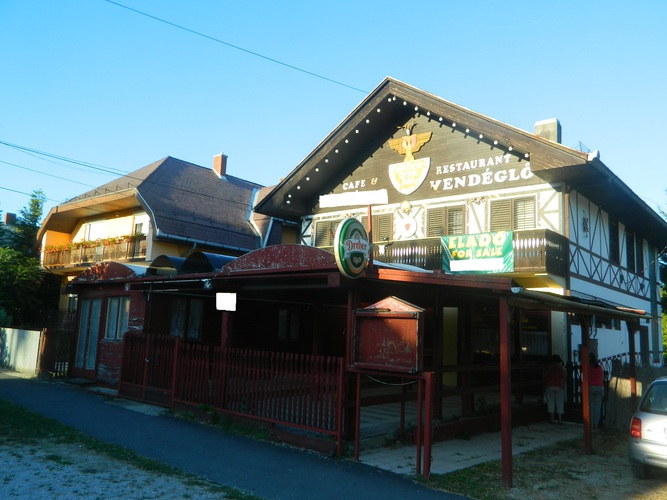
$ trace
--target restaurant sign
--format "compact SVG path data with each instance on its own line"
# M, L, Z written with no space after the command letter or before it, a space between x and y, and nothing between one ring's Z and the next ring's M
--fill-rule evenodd
M361 222L354 218L348 218L339 225L334 240L334 254L336 263L338 268L343 275L349 278L356 278L362 274L368 264L369 258L370 245L367 232Z
M441 237L442 247L442 268L447 272L456 273L479 274L505 273L514 271L513 231L499 231L487 233L445 236Z

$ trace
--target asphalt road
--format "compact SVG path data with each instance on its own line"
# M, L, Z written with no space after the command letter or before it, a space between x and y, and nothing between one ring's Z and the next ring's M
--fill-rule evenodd
M116 404L110 404L109 398L68 384L38 381L0 372L0 397L37 413L51 418L101 440L131 449L139 454L162 462L186 472L195 474L217 483L233 487L266 499L443 499L460 499L465 497L435 491L402 476L374 468L352 460L325 457L319 454L230 434L215 428L165 415L151 415L131 410Z

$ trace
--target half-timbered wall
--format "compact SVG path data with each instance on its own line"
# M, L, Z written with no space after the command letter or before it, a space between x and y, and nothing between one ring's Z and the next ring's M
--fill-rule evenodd
M653 317L660 318L660 312L651 304L659 294L659 286L657 282L658 265L655 257L658 252L628 223L613 219L603 208L593 204L580 194L573 192L570 196L569 224L570 228L570 289L580 296L601 297L610 302L648 311ZM598 319L593 326L593 338L604 335L604 342L599 342L602 357L628 353L627 328L623 325L612 324ZM641 351L651 353L651 362L660 363L661 338L658 320L642 320L641 326L649 334L637 337L637 345Z

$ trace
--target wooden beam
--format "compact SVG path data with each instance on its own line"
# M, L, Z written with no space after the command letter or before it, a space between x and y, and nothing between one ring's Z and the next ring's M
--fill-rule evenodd
M590 371L589 354L589 331L591 323L591 316L582 314L578 317L580 318L582 344L581 348L582 390L582 411L584 427L584 453L588 455L592 453L592 437L590 407L590 396L589 375Z
M499 298L499 315L500 319L499 324L500 350L500 393L501 415L501 449L502 471L502 485L507 488L512 488L512 432L511 409L512 405L511 394L511 352L509 326L509 321L510 317L508 301L506 295Z

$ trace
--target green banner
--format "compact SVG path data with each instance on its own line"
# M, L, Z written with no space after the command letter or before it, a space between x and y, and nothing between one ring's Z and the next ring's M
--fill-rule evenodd
M450 273L482 274L503 273L514 272L513 231L497 231L499 232L445 236L441 237L442 245L442 269Z

